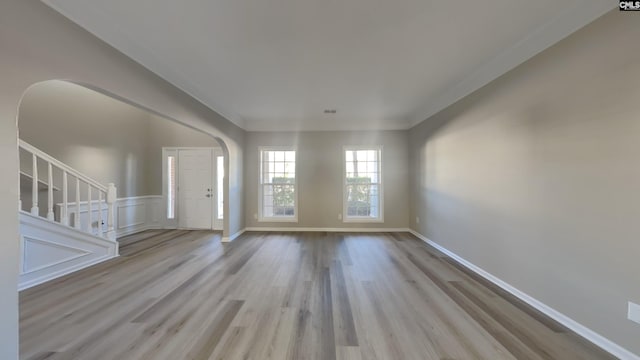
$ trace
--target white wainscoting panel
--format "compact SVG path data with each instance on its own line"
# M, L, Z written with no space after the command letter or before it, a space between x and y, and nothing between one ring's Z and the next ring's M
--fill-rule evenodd
M19 290L25 289L95 264L118 256L118 246L117 242L89 235L85 232L24 212L20 212L20 267Z
M115 221L116 237L120 237L150 229L157 229L162 227L162 195L151 195L116 199L115 207ZM88 205L85 200L80 203L80 216L76 217L76 208L75 203L69 203L68 207L69 211L70 226L75 224L76 219L79 219L82 229L86 229L88 218ZM98 202L93 200L92 207L92 232L97 235L98 229ZM107 217L107 204L103 200L102 205L103 219L106 224ZM56 215L58 222L61 212L62 204L57 204ZM103 224L103 231L107 231L105 223Z
M119 237L150 229L154 229L161 228L162 222L161 223L162 196L141 196L139 197L121 198L116 201L116 236Z
M125 229L139 227L145 225L146 221L146 202L136 202L129 204L121 204L117 205L117 219L122 220L118 222L118 230L125 231Z

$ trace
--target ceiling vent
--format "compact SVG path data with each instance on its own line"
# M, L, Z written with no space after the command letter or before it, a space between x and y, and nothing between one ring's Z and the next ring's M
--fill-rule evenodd
M325 109L324 112L326 114L336 114L337 112L337 110L335 109Z

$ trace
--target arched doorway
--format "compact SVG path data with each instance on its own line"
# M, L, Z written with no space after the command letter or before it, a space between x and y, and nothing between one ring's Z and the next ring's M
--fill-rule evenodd
M228 168L229 162L225 158L228 151L222 140L124 100L99 89L66 81L52 80L33 84L25 93L20 104L18 124L20 139L86 174L91 178L104 184L113 182L118 189L118 201L127 204L116 215L118 223L118 236L144 229L172 226L170 207L177 201L186 199L180 196L172 198L166 187L167 169L163 152L164 148L207 149L212 150L211 179L202 190L210 202L210 207L199 207L199 212L209 208L211 229L223 230L224 226L222 219L224 199L228 194L228 182L219 174ZM22 211L34 211L33 192L29 179L33 177L33 164L30 156L20 156ZM41 216L50 218L53 211L56 219L67 221L59 211L62 192L60 175L54 171L53 182L59 184L51 197L35 195L43 206L43 199L55 202L38 208ZM39 177L45 185L47 181L46 171L41 171ZM75 201L75 194L71 190L71 201ZM41 161L40 169L48 165ZM87 190L81 189L80 193L85 194ZM81 226L91 228L91 224Z

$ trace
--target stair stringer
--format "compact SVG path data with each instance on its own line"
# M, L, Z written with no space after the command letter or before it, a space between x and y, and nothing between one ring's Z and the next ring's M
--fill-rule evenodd
M19 215L20 221L20 272L18 288L23 290L104 261L114 258L118 256L118 242L95 236L80 230L67 226L21 211Z

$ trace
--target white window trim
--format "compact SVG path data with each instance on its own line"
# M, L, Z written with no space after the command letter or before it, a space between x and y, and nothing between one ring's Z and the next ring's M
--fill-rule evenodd
M298 193L299 195L298 186L298 151L296 146L261 146L258 148L259 154L259 166L258 189L258 222L268 222L291 223L298 223ZM294 186L294 192L295 196L294 203L294 216L290 217L267 217L263 216L263 196L262 171L263 161L262 156L264 151L295 151L295 160L296 168Z
M383 154L383 145L372 145L370 146L362 145L356 146L344 146L342 153L342 160L343 174L342 178L343 196L343 213L342 217L343 223L384 223L384 185L383 162L382 158ZM379 153L379 159L378 163L380 180L379 183L379 196L380 200L379 207L379 218L363 217L349 217L347 210L347 183L346 154L348 150L354 151L361 150L377 150Z

